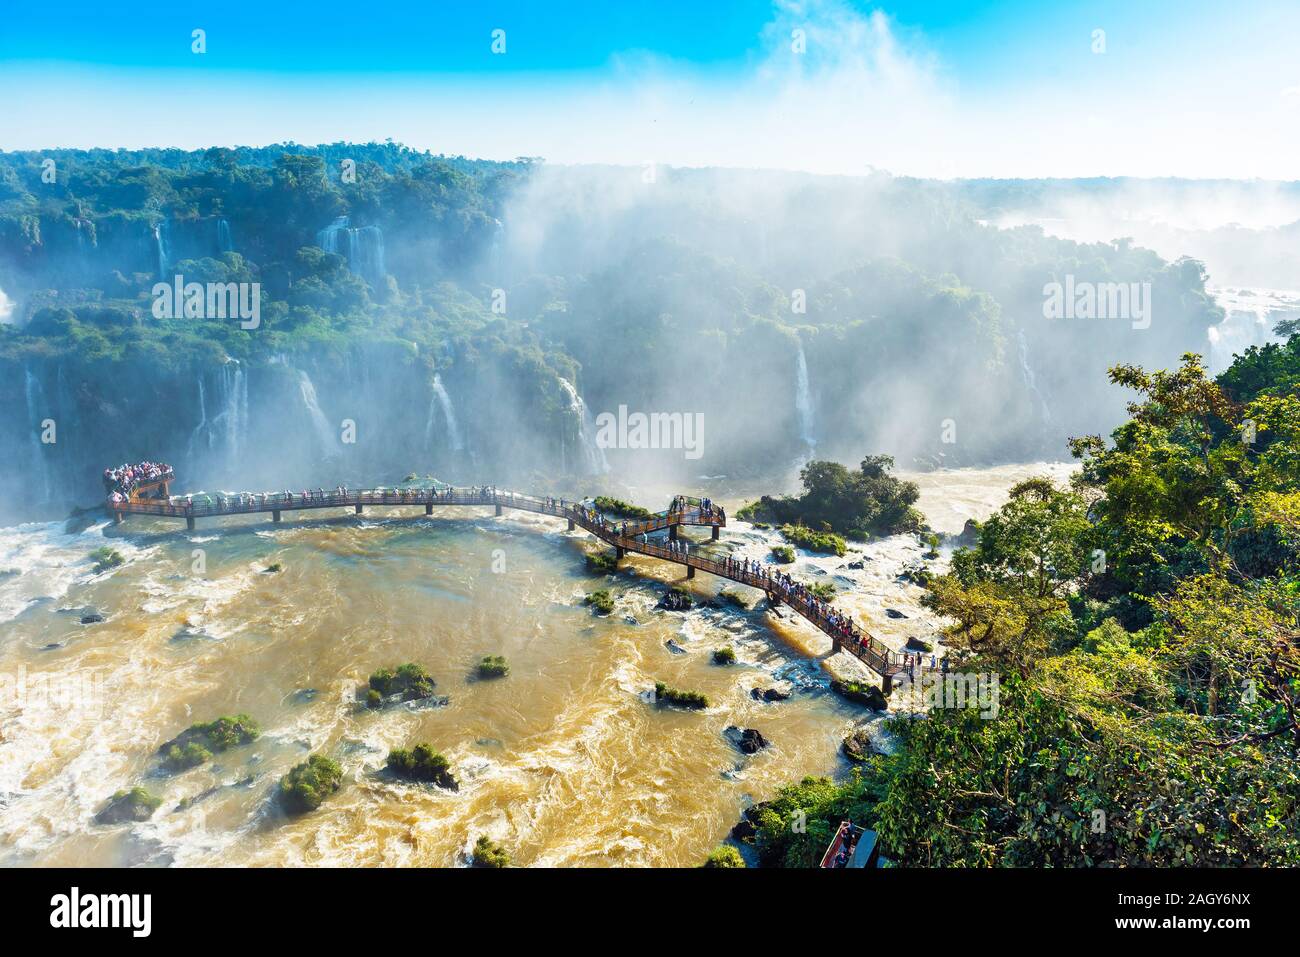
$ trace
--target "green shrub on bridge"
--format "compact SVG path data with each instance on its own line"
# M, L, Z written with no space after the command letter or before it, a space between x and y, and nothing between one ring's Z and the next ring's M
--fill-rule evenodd
M334 761L321 755L312 755L307 761L297 765L280 780L278 793L284 810L292 814L301 814L316 810L327 796L338 791L342 784L342 768Z

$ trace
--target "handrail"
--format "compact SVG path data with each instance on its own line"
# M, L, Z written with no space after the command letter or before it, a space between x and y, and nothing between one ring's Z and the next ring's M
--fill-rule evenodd
M725 527L725 516L717 509L706 514L701 507L665 511L640 522L611 521L597 510L564 499L544 498L510 491L454 488L446 489L427 488L405 489L378 488L320 492L236 493L230 497L216 495L217 503L137 500L107 503L110 511L191 519L205 517L350 506L453 505L475 505L509 507L567 519L614 547L692 567L764 591L774 603L782 601L832 639L836 647L853 655L881 676L893 676L907 670L913 656L893 650L843 614L838 625L830 619L830 606L809 594L787 586L762 565L729 559L713 559L639 540L639 536L678 524ZM919 654L912 666L927 667Z

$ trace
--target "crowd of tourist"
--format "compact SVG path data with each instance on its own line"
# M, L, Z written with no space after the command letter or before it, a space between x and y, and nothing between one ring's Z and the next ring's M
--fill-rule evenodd
M118 467L105 469L102 477L106 494L111 502L119 502L128 500L133 492L142 484L167 478L173 475L172 467L164 463L145 461L138 463L125 463Z

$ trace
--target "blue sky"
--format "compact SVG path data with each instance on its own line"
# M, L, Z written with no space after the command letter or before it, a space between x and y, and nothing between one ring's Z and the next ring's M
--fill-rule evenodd
M1296 178L1300 80L1293 40L1300 32L1300 3L1112 2L861 3L850 0L733 0L721 2L481 3L427 0L417 3L96 3L68 0L58 5L9 4L0 33L0 148L176 146L391 138L436 151L502 158L536 154L554 161L777 167L852 174L878 168L918 175L1182 175ZM206 53L191 52L191 30L206 30ZM505 30L505 54L491 51L494 29ZM794 31L803 31L804 49L792 50Z

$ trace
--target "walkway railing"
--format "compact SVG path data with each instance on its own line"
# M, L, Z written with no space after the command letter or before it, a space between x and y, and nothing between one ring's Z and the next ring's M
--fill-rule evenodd
M108 502L120 522L123 513L185 518L191 526L196 518L271 512L278 518L281 511L342 507L425 505L427 511L440 506L495 506L498 510L508 507L569 520L615 548L620 558L624 552L633 552L697 569L764 591L773 603L784 603L832 639L834 650L848 652L886 679L918 666L924 668L921 657L897 652L816 597L786 581L770 566L727 558L715 559L642 539L646 534L679 525L712 526L715 530L726 525L725 514L719 509L705 509L698 499L683 499L689 507L667 510L644 520L613 521L591 507L561 499L540 497L490 488L353 489L209 496L205 502L189 500Z

